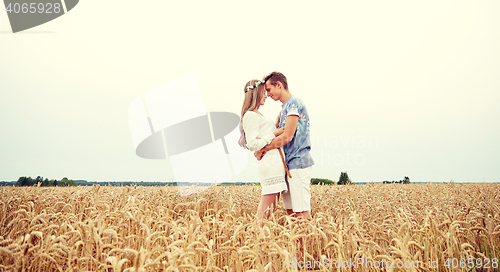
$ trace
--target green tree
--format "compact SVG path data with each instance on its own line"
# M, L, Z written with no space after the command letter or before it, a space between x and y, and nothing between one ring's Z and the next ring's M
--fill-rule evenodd
M410 180L409 177L405 176L404 181L403 179L403 184L410 184Z
M66 186L77 186L77 183L73 180L68 180L67 183L68 185Z
M72 186L76 186L76 182L73 180L71 180L66 177L65 177L57 183L57 186L65 186L63 187Z
M33 186L35 184L35 180L30 177L27 178L26 186Z
M338 183L336 184L341 185L348 185L352 184L351 180L350 179L348 176L347 172L341 172Z
M314 185L321 185L319 184L328 185L335 185L335 182L328 179L314 178L311 179L311 184Z
M25 177L19 177L18 181L16 182L15 186L26 186L27 178Z
M39 176L37 176L37 178L35 180L34 185L36 185L37 187L38 183L43 183L43 177Z
M65 176L63 179L58 182L58 186L68 186L68 180Z
M30 177L20 177L16 183L15 186L33 186L35 184L35 180Z

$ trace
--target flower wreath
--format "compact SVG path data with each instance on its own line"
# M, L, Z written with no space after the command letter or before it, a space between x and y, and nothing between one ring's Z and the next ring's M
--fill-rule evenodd
M260 80L258 81L253 85L249 86L246 87L246 91L245 93L257 87L261 84L263 84L266 82L262 80Z

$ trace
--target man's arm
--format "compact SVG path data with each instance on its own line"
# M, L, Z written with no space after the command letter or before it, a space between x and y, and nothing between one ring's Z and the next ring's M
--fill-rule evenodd
M285 145L290 142L291 142L294 136L298 122L299 116L293 115L289 115L291 116L286 117L286 123L285 125L283 134L280 135L272 140L269 144L265 146L260 150L255 152L254 154L257 159L260 160L264 152L270 150L278 148Z

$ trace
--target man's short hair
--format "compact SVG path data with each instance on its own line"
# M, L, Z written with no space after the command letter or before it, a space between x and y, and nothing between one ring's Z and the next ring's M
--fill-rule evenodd
M286 76L281 73L275 71L264 77L263 81L266 82L269 80L270 84L274 86L276 86L276 85L278 81L281 82L286 91L287 89L288 91L288 86Z

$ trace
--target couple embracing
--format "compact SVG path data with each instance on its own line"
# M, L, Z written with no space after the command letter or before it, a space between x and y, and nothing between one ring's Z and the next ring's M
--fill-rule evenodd
M240 130L242 135L238 143L253 152L258 161L258 170L259 178L262 188L262 196L256 215L258 219L270 217L266 210L271 207L275 211L280 194L283 198L284 207L289 215L293 214L297 217L311 219L311 212L310 201L311 197L310 188L313 161L309 151L311 147L309 133L309 116L303 101L290 93L286 78L282 73L273 72L260 80L250 80L245 86L244 90L245 94L241 114ZM259 111L259 107L263 105L267 96L276 101L280 101L283 105L276 122L264 117ZM285 155L284 159L280 149L284 150Z

